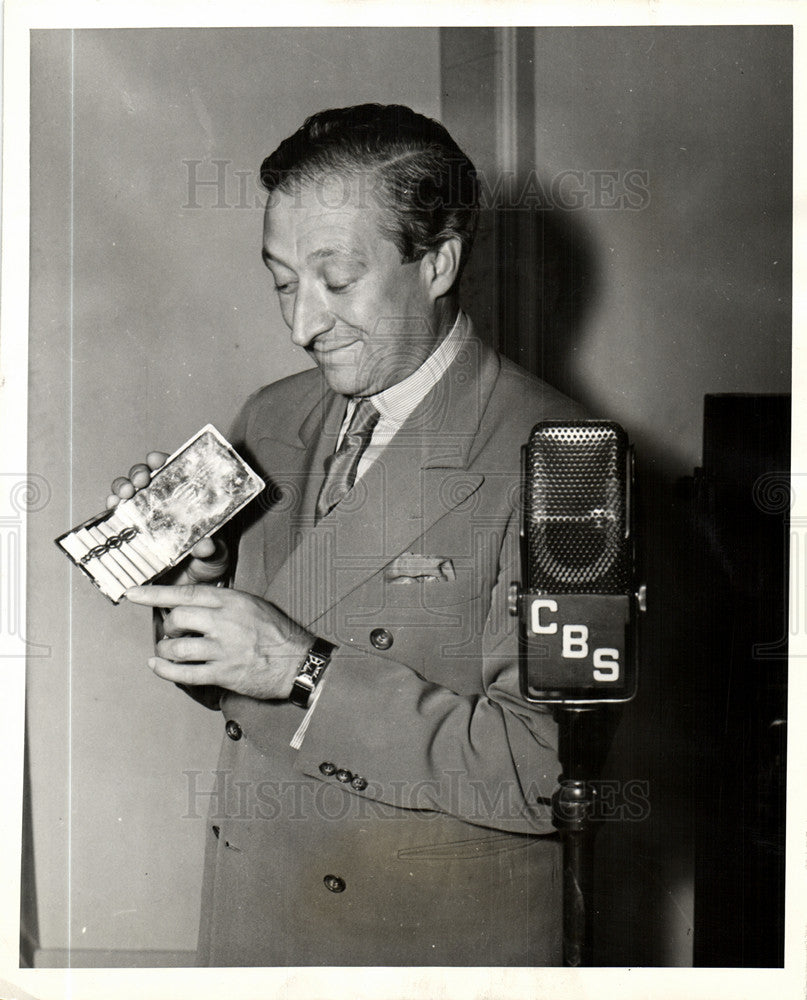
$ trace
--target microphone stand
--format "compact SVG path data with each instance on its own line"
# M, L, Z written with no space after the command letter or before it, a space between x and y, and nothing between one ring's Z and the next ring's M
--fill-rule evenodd
M599 772L605 747L602 730L605 715L601 706L558 704L553 712L559 728L559 757L562 769L558 787L552 798L553 823L561 835L563 851L563 964L568 967L590 966L592 958L592 930L593 902L592 898L593 840L597 829L592 826L596 792L591 782Z

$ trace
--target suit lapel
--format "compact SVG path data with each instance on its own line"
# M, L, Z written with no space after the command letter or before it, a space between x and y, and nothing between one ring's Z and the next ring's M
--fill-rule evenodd
M345 400L330 394L324 398L319 419L306 419L309 444L301 466L300 499L288 521L290 554L283 560L275 557L264 597L283 608L305 628L399 555L444 516L478 489L485 477L468 468L479 426L499 370L498 357L469 331L456 360L338 507L314 526L314 508L323 477L323 460L333 449L344 412ZM268 533L275 532L271 516L266 519Z
M331 392L322 379L315 379L313 371L311 381L304 386L306 399L315 401L300 426L284 424L281 419L272 426L272 433L261 436L254 444L254 455L250 455L266 479L267 487L257 504L258 521L245 527L240 545L236 583L256 593L262 592L279 571L307 527L313 526L313 507L321 483L323 458L333 449L346 405L345 399Z

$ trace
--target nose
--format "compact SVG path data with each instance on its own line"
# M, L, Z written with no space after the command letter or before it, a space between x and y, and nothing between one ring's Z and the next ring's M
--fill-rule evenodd
M328 331L334 325L334 319L318 289L304 282L300 282L295 298L290 326L292 343L302 347L308 347L315 338L320 334Z

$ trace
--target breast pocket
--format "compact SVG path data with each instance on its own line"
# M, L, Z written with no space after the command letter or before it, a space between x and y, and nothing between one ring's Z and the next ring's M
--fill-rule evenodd
M466 607L478 600L482 592L479 579L471 570L460 569L451 580L429 578L399 577L391 578L381 575L363 587L355 596L349 618L349 623L360 624L383 618L393 625L426 626L438 624L449 627L457 624L457 619Z

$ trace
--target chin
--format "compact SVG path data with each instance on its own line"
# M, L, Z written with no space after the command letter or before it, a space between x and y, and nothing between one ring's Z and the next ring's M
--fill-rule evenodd
M365 383L369 380L363 379L360 368L362 353L350 347L328 352L311 351L312 355L329 387L335 392L347 396L362 394L367 391Z
M347 396L365 393L365 388L357 377L355 372L346 371L344 367L332 366L326 364L318 363L323 377L330 388L336 393Z
M328 385L335 393L346 396L363 395L367 394L360 386L353 382L342 377L332 377L326 372L324 376Z

